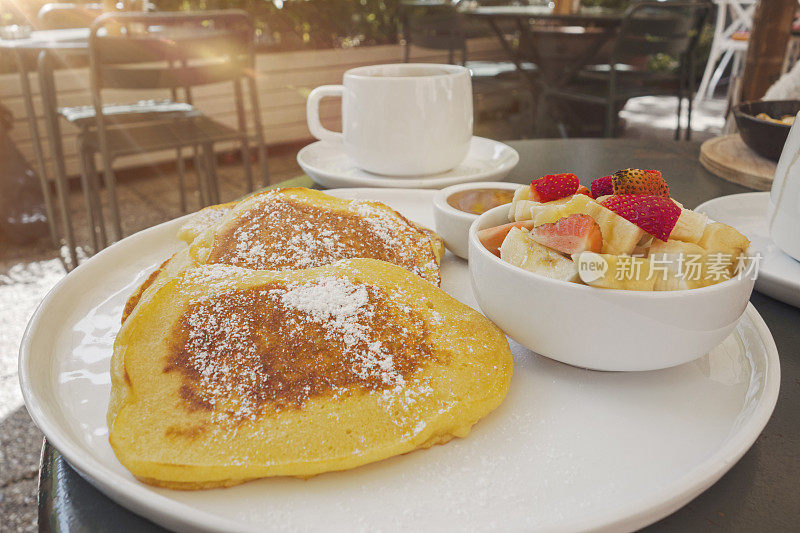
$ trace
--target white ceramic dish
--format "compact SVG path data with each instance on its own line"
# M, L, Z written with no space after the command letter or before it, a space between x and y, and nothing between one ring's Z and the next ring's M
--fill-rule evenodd
M459 257L466 259L468 254L468 237L469 229L473 221L477 219L478 215L462 211L450 205L447 199L453 194L464 190L481 189L500 189L514 191L521 186L515 183L497 182L477 182L450 186L436 193L433 198L433 211L436 231L444 241L447 248Z
M698 206L695 211L704 212L711 218L734 227L746 235L751 241L751 250L761 255L758 277L755 284L755 289L767 295L800 308L800 262L789 256L776 246L770 237L767 226L767 212L769 204L769 192L753 192L724 196L710 200Z
M581 367L609 371L637 371L662 369L685 363L701 357L724 340L734 328L747 307L755 276L748 274L705 288L680 291L635 291L600 289L580 284L552 279L509 264L488 251L477 239L477 230L508 223L508 206L499 206L481 215L471 226L469 236L469 267L473 288L482 312L512 338L530 349L561 362Z
M302 148L297 156L298 164L315 182L327 187L363 187L436 189L460 183L480 181L500 181L518 164L519 156L516 150L501 142L479 137L472 137L469 151L464 161L452 170L439 174L415 177L393 177L373 174L357 168L351 159L347 157L342 144L319 141Z
M123 304L127 296L166 255L183 246L174 236L180 221L173 221L136 234L104 250L71 273L47 296L33 317L21 347L20 368L21 385L30 414L49 439L84 477L119 503L167 527L183 531L344 530L381 531L456 530L621 531L637 529L675 511L719 479L753 443L773 411L780 381L778 356L769 330L751 306L730 337L721 345L696 362L659 372L605 373L578 369L537 356L512 341L516 364L509 395L498 410L476 425L469 437L349 471L322 475L308 480L270 479L219 490L188 492L154 488L137 482L118 462L108 444L105 417L109 388L108 363ZM431 191L353 190L335 191L334 195L381 200L422 224L432 225ZM465 262L447 253L442 265L443 289L475 307Z

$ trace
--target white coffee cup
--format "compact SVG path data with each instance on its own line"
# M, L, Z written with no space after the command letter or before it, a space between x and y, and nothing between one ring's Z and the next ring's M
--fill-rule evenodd
M326 142L343 143L345 152L359 168L373 173L394 176L426 175L444 172L456 167L467 155L472 135L473 115L470 71L462 66L438 64L388 64L354 68L343 73L343 85L319 86L311 92L307 100L307 121L309 129L316 138ZM319 118L319 105L322 97L342 96L342 134L323 128Z
M788 255L800 261L800 114L799 112L789 133L777 166L770 194L770 204L768 210L768 225L771 237L774 243Z

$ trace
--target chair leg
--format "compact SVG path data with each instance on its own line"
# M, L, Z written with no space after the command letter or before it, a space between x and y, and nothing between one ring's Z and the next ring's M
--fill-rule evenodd
M89 182L97 215L99 226L99 232L101 248L105 248L108 244L107 234L105 226L105 221L103 213L102 199L100 195L97 168L95 162L95 156L94 152L87 152L86 157L86 163L88 172Z
M683 99L683 95L682 86L683 82L682 78L679 82L679 87L676 95L677 97L676 125L676 128L674 134L674 140L680 140L681 121L682 105Z
M178 182L180 205L181 211L184 215L188 212L185 185L185 162L182 154L183 152L181 147L176 149L176 160L178 175Z
M240 80L236 80L233 85L234 87L234 96L236 107L237 118L239 129L241 135L240 148L241 158L245 173L245 180L248 194L254 190L250 149L247 131L247 121L245 116L242 89Z
M244 168L246 185L248 193L252 192L254 188L251 157L249 145L246 134L242 138L240 145L242 163Z
M616 115L616 104L617 76L615 66L611 67L607 90L606 113L604 124L604 137L609 138L614 137L617 116Z
M219 204L220 200L219 184L218 180L215 155L212 144L205 144L203 147L206 165L208 179L210 196L212 203Z
M258 145L258 154L260 170L261 174L262 186L265 187L269 186L270 182L270 176L268 160L268 152L265 144L262 137Z
M692 126L692 121L693 101L695 86L695 76L694 69L695 63L693 57L690 57L688 64L687 82L688 86L687 118L687 123L685 133L685 140L691 140Z
M253 113L253 119L255 132L254 134L259 156L261 174L262 186L267 187L270 183L270 178L267 157L266 142L261 117L260 107L258 101L258 93L254 77L250 76L247 80L248 86L248 91L250 95Z
M614 137L614 129L616 117L616 109L615 100L610 97L606 103L606 114L604 124L604 137L609 138Z
M105 185L109 198L109 202L116 240L121 240L123 235L116 191L116 179L112 167L112 162L110 157L105 152L102 156L103 172Z
M544 133L544 124L548 117L547 108L547 102L548 96L546 90L542 87L542 91L537 98L536 106L534 130L534 138L541 138Z
M197 186L200 198L199 197L200 209L211 204L208 192L208 187L206 174L204 166L200 156L200 150L197 145L192 146L193 154L193 158L197 182Z
M727 65L731 60L731 59L734 54L734 50L729 50L724 53L720 62L711 79L706 92L706 97L711 98L724 72Z
M97 253L100 249L98 240L95 208L92 199L93 194L91 190L88 165L86 160L87 156L86 151L79 147L80 173L81 188L88 217L92 243L94 253Z
M707 98L707 93L710 87L710 81L712 76L715 72L715 67L720 55L720 48L712 46L703 76L697 94L698 101Z

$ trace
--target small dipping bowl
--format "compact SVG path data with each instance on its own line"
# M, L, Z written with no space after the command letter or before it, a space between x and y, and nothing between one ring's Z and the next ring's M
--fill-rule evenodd
M472 224L483 213L501 204L485 202L487 195L480 194L485 191L501 191L510 193L506 204L510 203L514 192L522 185L517 183L497 182L474 182L455 185L445 188L437 192L433 199L434 217L437 234L444 240L446 247L456 255L464 259L468 258L468 239L469 229ZM478 207L480 212L471 212L467 209L471 206Z

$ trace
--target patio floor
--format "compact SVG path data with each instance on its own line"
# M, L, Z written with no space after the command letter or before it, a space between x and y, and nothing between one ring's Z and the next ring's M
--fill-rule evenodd
M0 239L0 522L2 531L35 531L37 527L36 487L42 435L31 421L23 404L17 377L17 352L27 321L46 292L65 275L64 267L46 238L37 243L16 247ZM120 172L118 191L124 230L129 234L181 215L178 200L174 169L165 166ZM661 139L670 143L675 125L675 99L659 97L645 97L629 101L621 115L628 124L623 137ZM699 142L720 133L723 125L724 101L712 100L703 103L693 116L693 142ZM301 145L280 146L271 150L269 164L273 183L302 174L294 158ZM220 164L219 171L222 202L231 201L245 193L240 164ZM80 191L76 188L69 193L78 243L85 245L90 241ZM189 210L197 209L196 199L190 196ZM479 134L492 136L478 127ZM189 173L187 182L192 183L193 174ZM502 133L492 137L501 138Z

